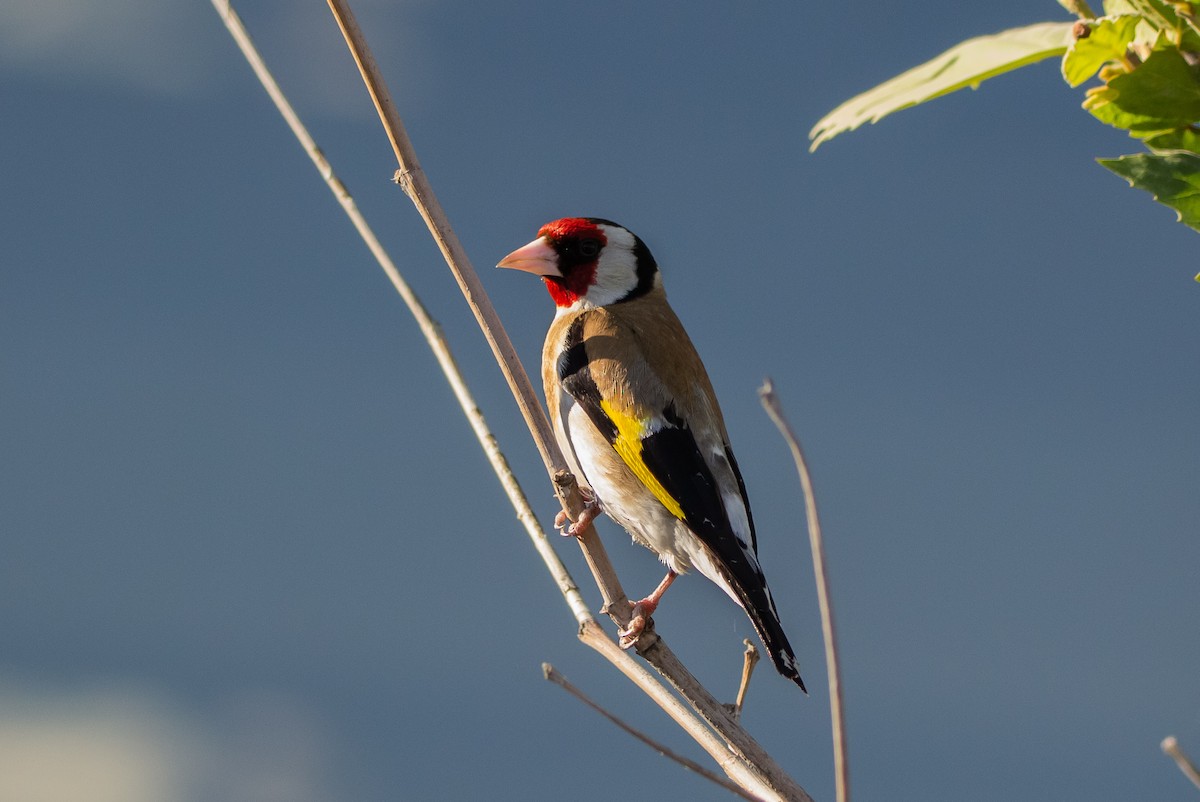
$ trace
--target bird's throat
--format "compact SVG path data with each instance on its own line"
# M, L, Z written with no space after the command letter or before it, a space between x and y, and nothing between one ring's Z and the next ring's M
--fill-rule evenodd
M548 291L557 306L561 308L571 307L577 303L579 299L587 294L588 289L594 282L596 271L596 266L594 262L590 265L579 265L569 271L566 277L548 276L542 276Z

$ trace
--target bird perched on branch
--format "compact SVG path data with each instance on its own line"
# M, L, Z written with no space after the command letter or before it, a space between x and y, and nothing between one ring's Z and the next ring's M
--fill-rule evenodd
M685 330L667 302L657 264L643 241L620 225L599 218L565 218L543 225L535 240L504 257L497 265L540 275L558 309L544 345L542 371L550 418L558 441L571 469L594 502L566 532L576 534L601 510L625 528L636 541L656 552L669 571L654 592L634 605L630 627L620 635L623 647L634 644L667 588L677 576L694 568L721 588L746 611L779 672L804 688L793 651L785 634L758 559L755 533L745 488L709 378Z

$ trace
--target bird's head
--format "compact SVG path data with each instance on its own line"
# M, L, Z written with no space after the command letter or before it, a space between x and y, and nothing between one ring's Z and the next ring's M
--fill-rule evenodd
M543 225L535 240L504 257L497 266L530 272L542 278L557 306L563 308L605 306L636 298L659 285L658 270L654 258L641 240L622 226L607 220L596 218L563 218Z

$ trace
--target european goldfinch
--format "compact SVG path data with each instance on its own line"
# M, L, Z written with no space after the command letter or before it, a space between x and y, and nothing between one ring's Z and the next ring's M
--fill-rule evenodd
M756 537L745 488L709 378L685 330L667 302L658 267L648 248L637 236L611 221L595 218L565 218L543 225L534 241L504 257L497 265L540 275L558 308L543 349L542 374L551 422L570 468L597 506L629 532L634 540L656 552L669 571L656 591L635 604L630 628L621 634L625 647L634 643L672 580L694 568L717 585L746 611L779 672L803 688L794 653L783 630L757 556Z

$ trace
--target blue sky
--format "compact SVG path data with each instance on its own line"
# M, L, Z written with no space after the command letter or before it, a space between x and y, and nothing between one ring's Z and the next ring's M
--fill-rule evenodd
M794 471L754 392L769 373L806 447L820 498L843 654L853 781L860 798L953 800L1195 797L1157 744L1168 733L1200 756L1200 580L1200 300L1195 233L1092 161L1138 148L1087 115L1049 62L886 120L807 153L806 131L835 104L969 36L1065 16L1052 1L970 6L939 0L900 10L807 5L354 3L426 170L531 371L553 306L536 281L489 267L552 218L583 213L619 220L646 240L717 387L754 508L762 559L812 695L762 669L751 690L744 723L814 796L833 797L819 624ZM726 799L725 793L665 762L540 679L543 660L619 714L682 752L699 752L574 637L574 624L512 515L415 326L268 101L207 2L14 2L0 6L0 174L6 199L0 282L0 480L0 796L142 800L608 799L617 787L638 798ZM394 184L391 152L324 3L237 5L275 74L400 267L442 324L500 442L547 525L555 509L538 460L495 366L419 218ZM733 696L749 621L711 584L688 577L673 586L655 620L672 647L718 695ZM601 531L630 593L650 591L660 566L607 521ZM574 545L559 550L579 580L587 577Z

